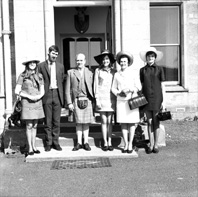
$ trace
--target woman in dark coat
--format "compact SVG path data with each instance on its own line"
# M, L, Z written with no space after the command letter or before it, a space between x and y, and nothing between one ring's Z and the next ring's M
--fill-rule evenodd
M149 154L153 152L153 153L157 153L159 152L158 145L158 135L159 121L157 117L158 112L163 108L165 109L164 99L165 91L164 85L165 77L164 73L163 68L157 65L156 62L161 60L163 56L163 52L157 51L154 47L150 47L148 50L142 51L140 52L140 56L143 61L147 63L146 64L143 68L140 69L140 80L142 84L142 91L146 98L148 102L148 104L143 107L143 111L145 112L147 118L148 124L148 131L150 143L150 145L147 150L148 155Z

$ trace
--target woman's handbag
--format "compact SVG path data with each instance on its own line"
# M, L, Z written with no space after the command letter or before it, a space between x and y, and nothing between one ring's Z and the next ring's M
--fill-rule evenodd
M169 110L168 112L165 108L165 111L163 111L161 110L157 115L158 120L160 121L164 121L172 119L172 115L171 114Z
M21 98L19 97L18 97L14 104L13 108L13 112L9 118L8 117L9 126L14 126L21 127L22 125L22 121L20 120L22 108Z
M148 103L145 97L142 93L143 92L139 91L137 92L138 96L134 97L129 99L128 102L130 109L131 110L138 108L147 104Z
M88 105L88 99L86 98L81 97L77 99L77 104L80 109L85 109Z

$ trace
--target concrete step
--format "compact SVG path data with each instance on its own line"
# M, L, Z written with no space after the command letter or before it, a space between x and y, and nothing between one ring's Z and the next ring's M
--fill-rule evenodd
M57 151L53 149L49 152L45 152L43 147L41 147L38 149L42 152L39 154L35 154L31 156L27 156L25 160L27 162L40 162L45 161L64 160L72 160L81 159L96 158L100 157L117 158L137 158L138 156L138 151L133 151L132 154L124 153L121 152L122 148L123 147L117 147L112 151L108 151L104 152L101 148L95 146L91 146L91 151L87 151L83 149L81 149L77 151L72 151L72 149L73 147L66 146L68 147L61 147L64 149L61 151Z

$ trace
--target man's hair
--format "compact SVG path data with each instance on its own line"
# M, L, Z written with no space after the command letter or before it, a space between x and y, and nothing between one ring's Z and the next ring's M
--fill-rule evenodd
M48 50L50 54L51 51L58 52L59 54L59 50L58 46L54 45L50 46Z

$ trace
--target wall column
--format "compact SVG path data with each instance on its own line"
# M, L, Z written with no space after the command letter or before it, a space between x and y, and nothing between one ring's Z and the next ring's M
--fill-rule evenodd
M2 8L3 15L2 13L3 19L3 32L2 30L3 38L3 50L4 54L3 58L4 62L5 82L5 94L6 98L5 107L5 113L7 114L11 114L12 110L13 101L12 98L12 82L11 63L11 58L10 39L10 32L9 13L9 1L5 0L2 0Z

